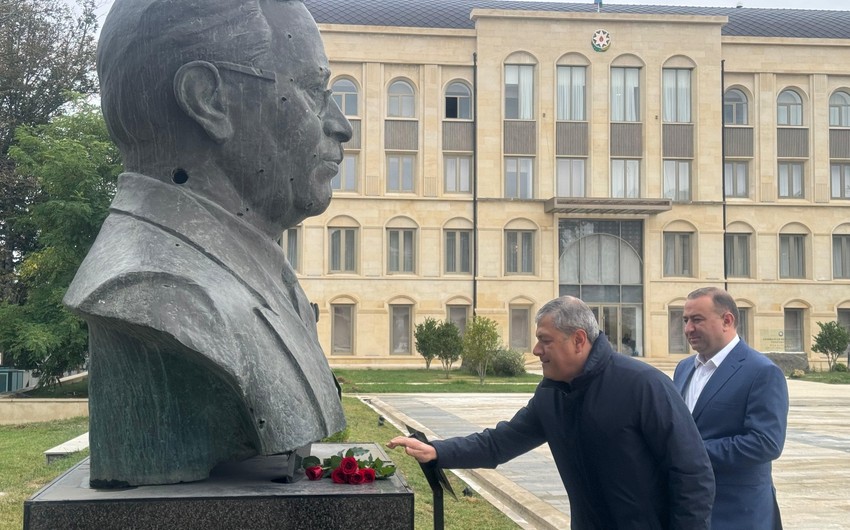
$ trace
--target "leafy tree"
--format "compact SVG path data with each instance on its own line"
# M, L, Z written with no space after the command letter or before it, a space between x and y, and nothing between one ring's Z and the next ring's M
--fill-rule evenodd
M820 332L814 337L813 351L826 355L830 372L834 370L836 361L840 355L844 353L850 343L850 333L841 325L837 321L825 322L816 322L820 328Z
M65 371L82 364L87 350L87 333L84 323L65 309L61 300L78 267L90 248L108 211L108 207L115 192L116 178L121 169L119 152L109 137L98 107L77 101L67 113L52 120L46 125L20 127L16 134L16 143L9 151L21 175L36 180L41 191L42 198L31 207L24 221L35 228L39 233L37 247L25 256L20 266L17 281L25 286L28 295L20 303L0 302L0 350L4 351L4 362L26 369L33 369L44 383L51 384Z
M0 0L0 301L22 303L26 296L25 285L18 280L19 268L25 256L36 248L38 232L30 222L29 211L42 197L37 181L31 175L18 173L7 154L16 128L23 125L33 126L46 123L73 98L73 93L90 94L96 90L95 73L96 29L95 0Z
M489 364L500 347L500 338L497 323L489 318L474 316L468 324L463 337L463 355L464 363L468 363L473 366L478 374L480 384L483 384Z
M437 331L439 327L438 321L433 318L427 317L424 322L415 326L414 335L416 349L425 360L426 364L426 369L430 369L431 363L438 353L437 336Z
M453 364L460 359L463 349L463 342L458 327L452 322L447 320L438 325L437 332L437 356L440 360L444 370L445 376L448 380Z

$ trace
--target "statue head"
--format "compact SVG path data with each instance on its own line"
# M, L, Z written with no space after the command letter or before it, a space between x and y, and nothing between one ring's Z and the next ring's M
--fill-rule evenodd
M98 50L98 64L103 112L110 132L122 151L126 169L183 187L214 202L272 236L312 215L318 215L328 207L332 193L330 183L343 156L341 144L351 139L351 128L327 89L330 71L318 29L302 1L291 0L116 0L103 28Z

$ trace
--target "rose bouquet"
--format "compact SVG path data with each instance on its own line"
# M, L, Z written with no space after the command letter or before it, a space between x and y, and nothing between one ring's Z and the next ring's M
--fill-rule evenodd
M367 450L361 447L354 447L322 460L314 456L310 456L302 460L306 475L310 481L330 477L334 483L343 484L358 484L369 483L379 480L388 478L395 473L396 466L390 462L385 462L378 458L374 458Z

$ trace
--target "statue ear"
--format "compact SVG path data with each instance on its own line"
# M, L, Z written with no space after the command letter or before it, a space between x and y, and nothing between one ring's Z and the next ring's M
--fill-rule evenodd
M221 77L217 68L211 63L204 61L192 61L180 67L174 78L174 91L177 102L181 109L191 118L198 123L215 142L221 144L228 140L233 135L233 128L230 119L225 110L223 98Z

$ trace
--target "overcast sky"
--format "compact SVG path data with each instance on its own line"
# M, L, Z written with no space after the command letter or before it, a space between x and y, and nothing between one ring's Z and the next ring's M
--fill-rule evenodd
M707 7L736 7L739 3L748 8L775 8L800 9L850 10L850 0L603 0L603 11L605 5L627 4L638 5L700 6ZM102 0L103 6L98 10L100 27L102 25L106 14L113 0ZM594 0L567 0L573 3L585 3L592 4ZM547 0L551 2L560 0ZM355 2L360 0L349 0ZM385 0L390 2L393 0Z

